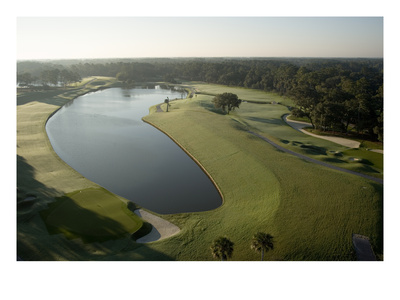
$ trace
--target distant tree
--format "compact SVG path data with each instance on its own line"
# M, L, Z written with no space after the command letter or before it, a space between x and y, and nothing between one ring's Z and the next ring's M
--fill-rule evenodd
M221 259L222 261L226 260L232 256L234 243L227 238L225 237L221 237L213 241L211 247L212 255L216 258Z
M158 82L162 80L173 83L178 76L180 80L195 80L218 84L251 88L274 92L292 98L295 104L291 112L298 117L307 117L314 128L326 130L341 131L345 133L356 129L358 133L377 139L382 139L383 127L383 59L328 59L320 58L258 59L228 59L224 58L180 59L152 59L101 60L38 62L25 61L17 62L17 81L20 86L27 86L41 82L45 85L58 85L81 80L79 76L114 76L119 80L130 86L137 82ZM227 113L239 106L240 100L235 98L233 103L229 103L222 96L217 95L214 101L215 106Z
M173 75L171 74L165 74L163 80L166 82L173 83L177 83L177 81L175 80Z
M47 85L48 84L57 85L59 81L60 71L60 70L56 68L57 69L53 69L43 70L41 73L41 79L43 83L43 84Z
M219 94L214 97L213 100L214 105L216 108L220 108L225 112L227 108L227 113L228 113L236 107L239 108L241 101L236 94L228 93L222 93L224 94Z
M378 124L373 128L374 132L377 136L379 141L383 142L383 136L384 132L383 127L383 111L378 118Z
M18 72L17 77L17 83L21 84L19 85L22 86L29 86L34 80L34 79L31 74L32 73L26 72L19 74Z
M64 86L69 84L73 82L77 82L81 80L81 78L79 75L79 74L69 71L66 69L62 69L59 75L59 79L60 83L64 85Z
M253 249L256 251L261 252L261 260L265 259L264 258L264 253L268 251L273 249L274 246L272 241L273 237L269 234L262 232L257 232L253 237L251 244L251 249Z
M274 87L277 92L281 95L283 95L289 92L295 85L295 79L298 68L295 66L291 64L282 64L276 71L274 78Z
M128 79L128 75L127 72L119 72L118 74L117 72L116 78L118 81L122 81L124 82Z
M318 83L318 76L316 72L308 72L302 67L297 74L297 85L290 91L290 95L293 99L296 105L299 115L301 115L308 118L313 128L315 128L314 119L314 111L316 107L320 100L321 95L317 91L316 87Z

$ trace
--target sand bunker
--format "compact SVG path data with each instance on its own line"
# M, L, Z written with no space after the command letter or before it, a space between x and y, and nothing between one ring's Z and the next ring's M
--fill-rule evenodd
M143 219L151 224L153 227L150 233L136 240L137 243L147 243L156 241L164 239L172 236L180 232L179 227L161 218L141 209L138 209L133 212Z

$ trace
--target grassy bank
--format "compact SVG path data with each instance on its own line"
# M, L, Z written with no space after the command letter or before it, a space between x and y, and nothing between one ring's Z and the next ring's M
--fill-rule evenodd
M276 249L267 253L266 259L279 260L350 260L354 258L351 240L352 233L363 232L373 240L376 253L382 253L382 211L383 191L382 186L352 175L345 174L310 163L278 151L273 147L246 132L250 127L285 145L279 136L323 148L327 151L347 151L345 147L326 141L301 135L285 124L280 118L282 114L287 113L287 107L283 105L262 105L243 102L239 109L229 115L223 115L214 109L211 102L212 96L207 94L220 93L224 91L235 92L242 98L252 101L262 101L267 99L289 105L288 99L281 99L276 95L262 94L258 91L212 86L199 85L197 89L205 88L206 94L200 94L189 100L173 102L168 113L154 113L144 118L164 130L178 140L184 148L195 156L209 172L218 184L224 195L224 205L214 211L192 214L182 214L165 217L185 229L181 235L153 246L168 251L179 249L177 258L182 260L199 259L212 259L208 248L215 236L226 235L235 243L234 260L256 260L259 256L250 249L251 236L258 231L266 231L275 237Z
M117 239L134 233L140 229L144 222L128 209L126 204L113 194L102 188L90 188L88 189L76 191L57 198L55 202L51 203L47 209L40 212L41 216L45 223L50 234L63 233L68 239L81 238L85 243L92 242L105 241L111 239Z
M248 132L250 128L288 147L303 149L296 142L323 148L327 151L348 151L344 147L322 140L302 135L283 123L281 116L292 103L288 99L254 90L226 87L199 83L194 85L197 90L204 93L185 100L172 101L169 113L157 112L153 107L145 120L169 134L205 168L218 186L224 198L224 204L215 210L196 213L186 213L161 216L182 228L180 233L168 239L148 244L138 244L124 235L120 239L85 243L80 239L69 239L63 234L49 234L39 212L49 213L46 209L59 197L77 195L75 191L98 187L67 166L52 150L44 130L45 121L53 111L89 87L90 83L67 92L46 91L41 94L19 95L18 118L18 175L19 199L23 201L18 216L18 254L26 259L51 260L213 260L209 247L214 239L220 236L226 236L235 242L232 260L259 260L260 256L250 248L251 238L258 230L274 235L275 249L266 253L265 260L351 260L355 258L351 238L353 232L369 236L375 251L382 257L383 249L383 190L382 186L356 176L335 171L303 160L282 152ZM242 104L239 109L226 116L213 108L211 95L223 92L233 92L249 102ZM72 203L64 203L73 210L78 208ZM252 102L278 103L282 104L256 104Z
M242 103L241 107L231 117L238 121L247 129L259 132L272 140L278 144L290 150L336 166L379 178L383 178L383 155L379 153L375 153L367 150L367 148L376 148L371 142L360 140L362 147L358 150L345 147L329 141L309 136L292 129L282 120L282 116L290 112L288 108L294 105L292 101L288 98L271 93L265 93L261 91L241 88L229 88L217 85L196 84L197 89L211 95L228 91L238 94L239 98L249 102ZM212 109L211 105L208 109Z
M118 84L113 78L93 77L84 79L81 83L70 87L35 91L20 89L17 96L17 233L18 255L25 260L79 259L82 254L74 251L65 251L73 244L80 245L84 250L86 241L101 240L124 236L136 231L142 226L142 220L127 209L126 200L110 193L96 184L88 180L64 163L53 150L46 134L45 125L48 118L63 105L80 95L100 89L111 87ZM72 241L67 240L73 237L81 237Z

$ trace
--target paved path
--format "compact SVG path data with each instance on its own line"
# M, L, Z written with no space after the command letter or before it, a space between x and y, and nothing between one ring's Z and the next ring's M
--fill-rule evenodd
M292 151L285 148L273 142L267 138L257 133L251 131L247 131L250 133L260 138L282 151L300 158L310 162L318 164L329 168L347 173L365 178L374 181L378 183L383 184L383 179L378 178L360 173L345 169L338 167L335 166L309 157Z
M355 249L358 262L359 261L376 261L376 258L371 246L370 242L368 237L357 234L353 234L352 238L353 242L354 249Z
M161 110L161 104L163 103L159 104L156 106L157 110L155 111L159 112L163 112L162 108Z
M161 218L146 211L141 209L138 209L133 212L143 219L151 224L153 227L150 233L136 240L137 243L145 243L152 242L164 239L174 235L180 232L179 227Z
M353 148L359 148L360 146L360 142L339 137L329 136L324 136L313 134L303 129L303 128L307 127L311 127L311 124L309 123L299 121L289 120L287 119L288 115L287 113L283 118L286 123L296 130L297 130L305 134L316 137L322 139L328 140L346 147Z

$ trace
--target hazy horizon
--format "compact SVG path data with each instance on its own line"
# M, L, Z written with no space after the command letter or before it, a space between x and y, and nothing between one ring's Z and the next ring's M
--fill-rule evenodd
M116 59L168 58L383 58L383 17L17 17L17 60L23 60Z
M238 59L256 59L254 60L261 59L259 60L265 59L272 60L277 59L275 60L283 59L281 60L288 59L383 59L383 57L331 57L325 56L327 57L319 56L321 57L313 56L308 57L302 56L281 56L283 57L276 56L272 57L254 56L221 56L211 57L213 56L207 57L202 56L184 57L157 57L151 56L153 57L109 57L89 58L85 57L79 58L58 58L48 59L44 58L40 59L17 59L17 61L37 61L41 62L52 61L64 61L83 60L81 61L88 60L129 60L162 59L188 59L186 60L195 59L233 59L231 60Z

